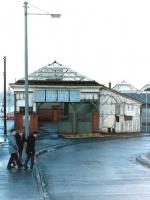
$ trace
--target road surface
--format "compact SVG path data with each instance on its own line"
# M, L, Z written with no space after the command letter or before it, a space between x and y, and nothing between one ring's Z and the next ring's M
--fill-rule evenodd
M82 142L78 140L74 145L69 145L63 148L58 149L54 151L43 154L38 159L39 166L44 178L44 181L46 185L46 191L50 198L56 200L150 200L150 169L144 167L135 161L137 155L149 152L150 150L150 137L137 137L137 138L106 140L82 140Z

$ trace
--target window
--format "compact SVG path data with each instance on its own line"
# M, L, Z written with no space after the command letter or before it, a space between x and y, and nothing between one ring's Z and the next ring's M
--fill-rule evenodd
M116 116L116 122L119 122L119 116Z
M21 113L25 113L25 107L19 107L19 112ZM33 107L29 107L29 112L33 112Z
M16 98L17 100L21 100L24 99L25 95L24 92L19 92L21 93L16 93Z
M69 104L68 103L64 103L64 115L68 115L69 113Z
M118 104L116 104L116 114L120 114L120 105Z
M128 121L131 120L132 120L132 116L130 116L124 115L124 120Z

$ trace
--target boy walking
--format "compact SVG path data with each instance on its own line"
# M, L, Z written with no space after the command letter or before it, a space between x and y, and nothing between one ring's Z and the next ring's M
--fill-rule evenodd
M34 162L35 148L35 140L37 136L37 132L34 132L34 133L28 136L27 140L27 144L26 151L27 157L24 164L25 169L29 168L28 167L27 165L30 159L31 159L31 162L30 169L33 169Z
M18 147L16 141L15 134L16 136L16 131L17 130L13 129L12 128L11 133L8 139L9 141L9 148L10 158L8 162L7 169L11 169L13 167L12 165L14 162L15 161L18 167L19 170L21 168L21 164L18 157Z
M26 142L25 136L23 132L23 129L20 129L18 133L16 135L16 142L18 146L19 156L19 160L22 166L22 154L24 146Z

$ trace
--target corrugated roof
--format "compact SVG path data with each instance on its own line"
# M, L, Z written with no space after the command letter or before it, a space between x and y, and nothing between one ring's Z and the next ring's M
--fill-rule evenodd
M150 104L150 94L146 93L148 94L144 93L125 93L125 95L126 95L133 98L138 100L146 104L147 101L147 104Z
M136 98L133 96L132 95L130 96L127 94L134 94L132 93L122 93L115 90L107 87L105 86L104 85L101 89L101 90L104 89L111 91L115 93L124 97L129 98L133 100L139 102L137 103L143 104L143 101L139 100L141 99Z

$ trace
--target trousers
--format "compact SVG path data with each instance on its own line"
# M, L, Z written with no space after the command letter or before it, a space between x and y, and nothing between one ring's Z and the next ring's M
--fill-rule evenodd
M19 169L21 166L21 164L19 160L18 155L17 153L12 153L8 162L7 168L11 168L11 164L15 161L16 161L16 163Z
M30 159L31 161L31 163L30 168L33 169L34 161L34 154L29 154L28 152L27 157L25 161L24 165L26 168L29 161Z

